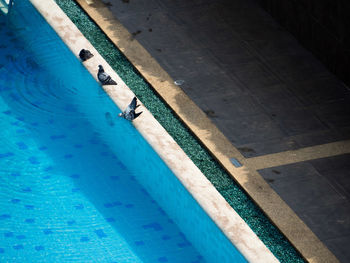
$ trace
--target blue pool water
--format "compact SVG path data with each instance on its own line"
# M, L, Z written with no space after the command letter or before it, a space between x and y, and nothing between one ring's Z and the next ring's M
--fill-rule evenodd
M243 257L215 225L141 136L130 122L115 117L120 111L97 83L27 0L16 1L9 17L0 13L0 217L0 262L246 262Z

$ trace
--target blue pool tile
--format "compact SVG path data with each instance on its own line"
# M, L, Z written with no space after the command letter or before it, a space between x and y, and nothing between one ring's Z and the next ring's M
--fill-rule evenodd
M11 173L11 176L15 177L19 177L21 174L18 172L14 172L16 173Z
M89 240L89 238L84 236L85 237L81 237L80 240L82 242L88 242Z
M107 208L110 208L115 206L111 203L104 203L103 206Z
M35 250L39 251L44 250L44 247L40 245L41 246L35 246Z
M0 158L5 158L10 157L15 155L11 152L6 152L8 153L0 153Z
M48 179L52 177L49 175L45 176L44 175L43 179Z
M125 207L128 208L133 208L134 206L134 204L126 204Z
M70 159L74 156L71 154L67 154L63 156L65 157L63 158L68 159Z
M19 235L15 237L18 239L25 239L27 237L24 235Z
M171 239L171 237L167 235L163 235L162 238L162 240L167 240Z
M28 146L23 142L18 142L16 143L19 149L23 150L28 149Z
M80 188L72 188L72 192L79 192L80 190Z
M189 246L191 245L187 239L186 239L185 235L181 232L178 234L182 237L183 241L184 242L177 243L177 246L181 248L188 246Z
M10 93L10 97L15 101L19 101L20 99L21 98L17 95L12 93L11 95Z
M12 113L10 110L6 110L8 111L3 111L4 114L9 115Z
M203 257L201 256L197 256L197 259L193 261L190 262L192 263L198 263L203 262Z
M149 194L146 190L142 188L141 191L144 195L149 196Z
M0 219L7 219L11 218L11 215L9 214L2 214L1 216L0 214Z
M40 151L44 151L48 149L46 146L42 146L38 148Z
M141 246L145 244L144 241L135 241L135 245L137 246Z
M77 148L83 148L83 145L81 144L75 144L74 147Z
M66 138L66 135L53 135L49 137L53 140L63 139Z
M12 55L6 55L6 57L5 55L6 59L12 62L16 61L16 58ZM9 33L11 32L6 33L7 36L11 36L13 35ZM15 40L11 39L9 40L12 42Z
M18 199L11 199L11 203L15 204L20 202L22 200Z
M88 141L91 143L89 144L94 144L95 145L99 144L99 141L96 139L92 139Z
M115 219L112 217L108 218L106 218L106 221L109 222L115 222Z
M141 226L145 229L147 229L151 228L155 230L155 231L159 231L163 229L161 225L159 223L153 222L155 223L151 223L146 225Z
M76 221L74 220L69 220L68 222L67 220L67 225L72 225L76 224Z
M71 112L77 112L77 111L74 107L74 106L70 104L66 104L64 108L66 111ZM74 126L76 125L73 125L69 127L73 128L76 127Z
M30 187L26 187L21 189L23 193L24 192L31 192L32 191Z
M74 174L70 175L71 178L75 178L75 179L80 177L80 175L78 174Z
M13 232L5 232L4 235L5 237L9 238L14 236Z
M32 126L36 126L40 125L36 122L31 123Z
M168 261L167 257L159 257L158 260L160 262L168 262Z
M32 103L33 105L38 106L42 104L43 102L39 100L35 100L37 101L32 101Z
M53 170L53 167L51 166L49 166L45 168L44 171L48 171Z
M20 126L20 122L18 121L13 122L9 123L13 126Z
M117 176L110 176L110 179L113 180L117 180L121 177Z
M31 164L39 164L40 163L37 159L37 157L33 156L29 157L28 159Z
M0 248L0 254L3 254L5 252L4 248Z
M20 245L15 245L12 247L16 250L19 250L24 248L23 245L19 244Z
M99 238L102 238L107 237L107 236L102 229L99 229L94 231Z
M24 129L17 129L16 132L17 133L21 134L26 132L26 130Z
M47 235L51 234L54 232L50 229L46 229L42 231L45 233L43 234Z
M74 206L77 210L81 210L84 209L84 205L83 204L79 204Z
M25 222L28 223L34 223L35 221L35 219L33 218L32 218L25 219Z
M114 201L116 202L109 203L105 203L104 206L104 207L109 208L110 208L122 205L122 203L118 201Z
M25 208L28 210L34 210L34 205L25 205Z
M15 118L20 121L24 121L25 119L26 118L20 116Z
M190 243L186 241L185 242L177 243L177 246L181 248L188 247L186 246L190 246Z
M158 210L162 215L166 215L165 211L161 208L158 209Z
M78 126L78 124L76 123L72 123L67 126L69 128L77 128Z

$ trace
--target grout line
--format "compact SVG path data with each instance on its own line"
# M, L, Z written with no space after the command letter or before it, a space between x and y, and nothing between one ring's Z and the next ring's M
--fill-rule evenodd
M94 0L94 4L88 5L85 0L76 0L90 17L122 52L127 58L156 91L161 98L166 102L183 122L204 145L207 149L249 195L294 246L303 256L308 262L339 262L335 257L305 224L275 192L271 188L255 169L247 166L237 168L231 163L230 158L234 157L238 162L245 163L245 159L241 154L217 128L188 96L178 87L173 84L173 79L169 76L149 53L139 44L137 40L131 38L131 35L117 19L113 15L104 4L98 0Z
M293 150L260 156L257 157L247 158L243 161L244 164L256 170L257 170L285 165L295 163L311 160L329 157L339 155L350 153L350 140L344 140L315 146L302 148L297 150Z

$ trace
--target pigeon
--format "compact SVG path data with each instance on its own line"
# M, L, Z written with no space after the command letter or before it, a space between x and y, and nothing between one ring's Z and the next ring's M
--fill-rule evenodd
M104 85L117 85L117 84L108 74L104 72L104 69L102 65L97 66L99 67L98 73L97 76L100 82Z
M138 98L134 97L130 104L128 106L122 113L118 114L119 117L122 117L130 121L131 121L137 118L142 112L136 113L135 110L139 105L137 105L137 99Z
M82 61L85 61L89 59L94 56L89 50L82 49L79 53L79 56Z

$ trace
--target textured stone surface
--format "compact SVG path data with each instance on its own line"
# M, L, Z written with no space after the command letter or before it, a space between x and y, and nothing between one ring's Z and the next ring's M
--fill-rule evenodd
M341 262L348 262L350 258L350 253L346 249L349 240L350 232L350 164L349 160L350 154L332 157L265 169L260 172L271 186L291 207L312 230L335 254Z

